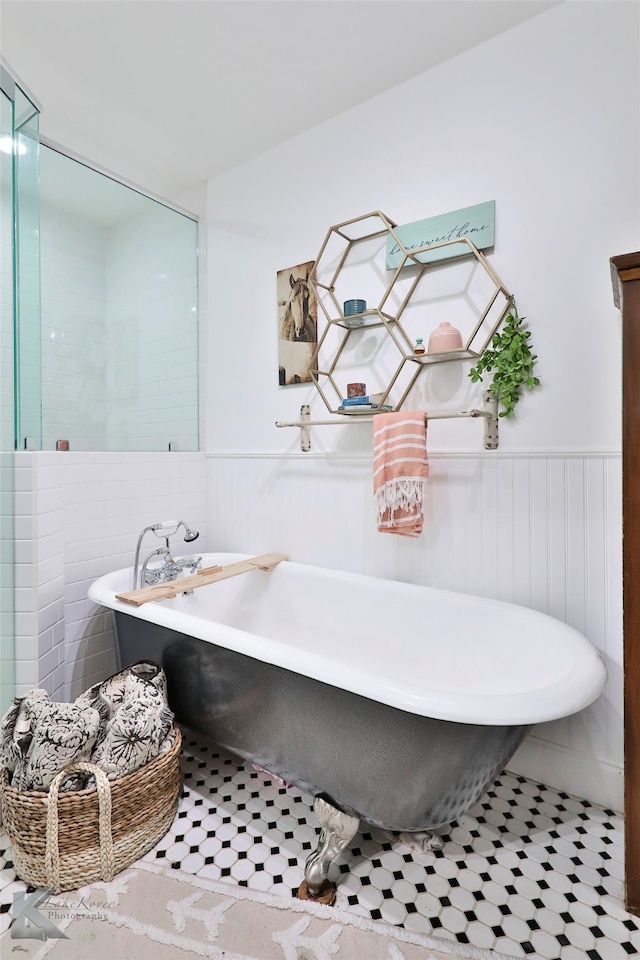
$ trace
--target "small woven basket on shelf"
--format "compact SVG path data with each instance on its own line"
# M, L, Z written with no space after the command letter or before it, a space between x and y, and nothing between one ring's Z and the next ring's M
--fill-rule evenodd
M17 790L10 785L8 771L3 768L0 775L0 788L4 826L11 843L14 867L19 878L35 887L49 887L56 893L77 888L99 880L110 881L113 876L147 853L169 830L176 813L181 791L180 757L181 735L178 726L174 724L175 742L171 749L132 773L112 781L95 764L80 762L70 765L55 777L48 792ZM60 786L69 775L78 771L86 771L95 774L96 785L82 790L60 792Z

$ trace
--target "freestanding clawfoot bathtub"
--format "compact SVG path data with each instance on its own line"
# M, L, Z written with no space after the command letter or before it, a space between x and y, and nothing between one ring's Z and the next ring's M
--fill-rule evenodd
M506 764L533 725L580 711L600 696L607 675L596 649L575 629L546 615L509 603L284 561L267 573L259 570L135 608L115 596L131 588L131 568L109 574L91 584L89 598L114 612L119 667L145 659L160 663L166 672L170 705L181 723L310 793L322 827L319 847L308 860L305 875L309 895L319 897L326 886L329 865L358 829L359 820L394 831L424 831L446 825L473 805ZM233 563L247 554L205 554L202 566Z

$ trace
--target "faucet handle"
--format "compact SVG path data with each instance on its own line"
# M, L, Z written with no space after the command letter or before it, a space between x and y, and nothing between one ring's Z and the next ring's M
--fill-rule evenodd
M189 571L189 573L195 574L196 571L202 568L202 556L196 556L192 557L183 557L175 558L174 562L180 569L183 572Z

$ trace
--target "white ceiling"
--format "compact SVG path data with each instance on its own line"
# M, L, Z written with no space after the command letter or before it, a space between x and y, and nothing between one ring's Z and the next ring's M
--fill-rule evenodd
M5 64L41 103L41 135L159 196L172 200L193 185L242 162L556 5L559 0L0 0L0 54Z

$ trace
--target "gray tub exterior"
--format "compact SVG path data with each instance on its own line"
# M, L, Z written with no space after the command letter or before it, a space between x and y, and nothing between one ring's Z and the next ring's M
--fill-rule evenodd
M531 728L527 726L489 726L461 723L418 716L199 639L114 611L117 651L121 668L143 659L159 663L166 672L170 705L181 723L248 761L258 764L314 796L321 795L338 808L373 825L395 831L417 831L445 826L472 806L502 770Z

